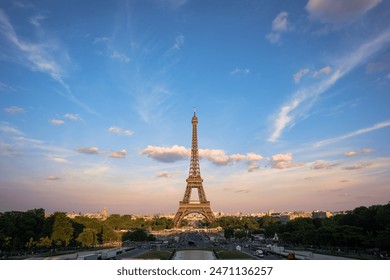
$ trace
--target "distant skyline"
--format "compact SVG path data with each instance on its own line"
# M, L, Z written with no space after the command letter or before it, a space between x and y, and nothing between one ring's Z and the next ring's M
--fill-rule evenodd
M206 194L213 211L244 213L274 211L348 210L363 205L386 204L390 199L390 2L378 0L342 1L330 0L286 1L219 0L75 1L20 1L0 2L0 212L43 208L48 212L97 212L106 207L110 213L175 213L184 194L189 168L193 107L197 111L200 167Z

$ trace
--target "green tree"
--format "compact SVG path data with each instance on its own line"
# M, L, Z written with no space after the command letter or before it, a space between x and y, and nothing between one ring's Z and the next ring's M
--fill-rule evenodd
M168 218L155 216L152 221L152 225L151 226L152 230L159 230L168 229L173 227L173 220Z
M234 236L234 229L232 228L224 228L224 237L227 239L233 238Z
M76 241L80 243L82 246L87 247L93 246L97 245L98 241L97 239L97 235L96 231L90 228L85 228L81 234L77 237Z
M102 242L104 243L111 242L120 241L120 236L109 227L108 225L104 224L101 229L101 234Z
M53 223L51 236L51 240L53 241L55 245L60 246L68 246L72 240L73 238L73 233L74 229L72 226L71 220L66 215L66 213L62 212L57 212L52 215Z
M148 234L145 230L141 229L137 229L132 232L130 232L130 231L123 235L122 241L130 240L131 241L151 241L155 240L155 237L152 235L148 235Z
M38 240L41 234L43 226L45 220L44 213L44 209L35 209L33 210L29 210L25 212L15 211L0 213L0 249L9 251L25 249L32 249L35 244L35 240Z
M51 239L47 236L43 237L41 237L38 241L36 245L38 246L36 247L44 248L48 248L50 247L52 243Z

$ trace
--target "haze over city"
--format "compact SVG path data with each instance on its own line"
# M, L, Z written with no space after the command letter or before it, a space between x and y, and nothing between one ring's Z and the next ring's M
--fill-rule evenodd
M390 2L378 0L343 1L329 0L291 1L239 1L152 0L142 1L1 1L0 9L0 212L43 208L48 212L60 211L95 212L106 207L110 213L175 213L185 190L191 146L191 118L196 107L201 175L205 191L213 211L250 213L274 209L278 211L347 210L363 205L386 204L390 199L390 109Z

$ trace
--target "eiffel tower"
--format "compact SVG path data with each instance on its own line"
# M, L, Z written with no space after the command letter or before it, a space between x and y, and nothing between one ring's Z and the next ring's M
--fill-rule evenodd
M203 215L209 222L213 222L215 219L214 215L210 207L210 201L207 201L202 182L203 182L200 173L200 169L198 151L197 128L198 119L195 111L192 120L192 144L190 164L189 175L188 179L186 180L187 186L185 191L183 200L179 202L179 208L174 218L173 223L176 228L180 227L182 219L189 214L193 213L197 213ZM191 196L192 189L196 188L198 192L198 200L190 200Z

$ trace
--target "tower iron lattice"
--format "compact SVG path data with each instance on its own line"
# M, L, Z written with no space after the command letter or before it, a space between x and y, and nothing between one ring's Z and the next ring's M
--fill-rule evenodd
M197 129L198 119L195 111L192 120L192 143L190 164L189 173L188 179L186 180L187 184L183 199L183 200L179 202L179 208L175 216L173 221L174 227L180 227L182 221L184 217L192 213L197 213L203 215L209 222L213 222L215 218L210 206L210 201L207 200L203 186L203 180L200 174L199 156L198 149L198 142ZM191 200L192 189L197 189L198 193L198 200Z

